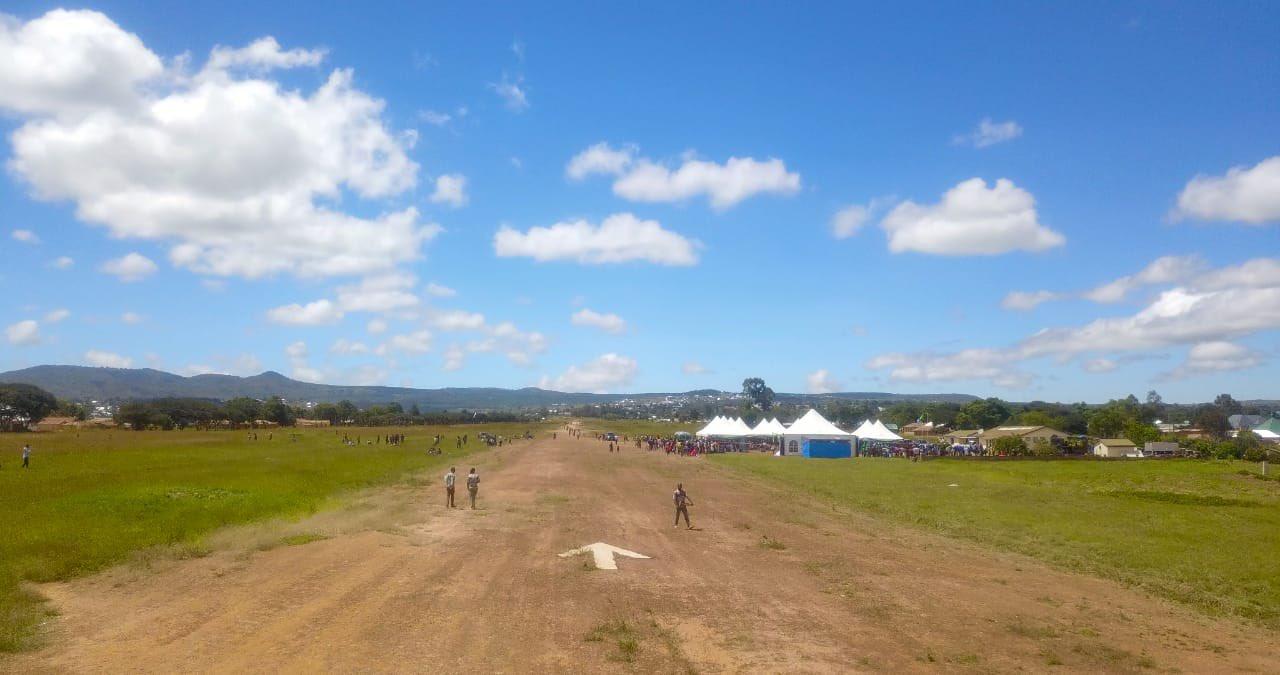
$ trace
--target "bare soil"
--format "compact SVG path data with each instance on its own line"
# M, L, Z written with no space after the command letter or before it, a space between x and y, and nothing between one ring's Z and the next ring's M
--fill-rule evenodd
M1025 557L996 552L831 507L738 477L700 459L679 458L627 447L615 454L597 441L568 439L562 434L487 452L475 461L482 477L478 509L445 509L442 486L382 490L354 529L337 527L335 515L321 516L317 527L330 538L297 537L275 548L225 546L207 557L115 570L89 578L40 587L60 612L41 651L0 657L0 670L19 672L737 672L1008 671L1117 672L1280 672L1277 635L1256 627L1206 616L1107 581L1058 571ZM651 556L650 560L619 559L619 571L593 570L589 556L559 558L557 554L599 540ZM691 495L694 530L672 527L671 491L679 480Z

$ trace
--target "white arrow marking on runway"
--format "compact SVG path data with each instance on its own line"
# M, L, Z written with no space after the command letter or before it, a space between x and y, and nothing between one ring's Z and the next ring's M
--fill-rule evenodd
M614 554L636 559L649 559L650 557L636 552L624 549L602 542L592 544L558 554L560 558L565 558L589 552L593 554L596 568L604 570L618 570L614 557Z

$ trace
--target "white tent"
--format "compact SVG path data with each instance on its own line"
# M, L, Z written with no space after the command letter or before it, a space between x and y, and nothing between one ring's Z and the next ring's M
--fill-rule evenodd
M740 417L728 421L727 427L725 435L728 436L743 437L752 435L752 429Z
M700 437L717 437L722 438L741 437L751 435L751 429L744 421L739 418L732 419L718 416L695 434Z
M838 440L849 439L851 435L835 426L814 409L810 409L807 413L793 423L782 432L784 455L796 455L801 454L804 441L809 439L824 440Z
M763 419L758 423L756 427L752 429L751 435L756 436L775 436L785 434L786 428L775 418L771 420Z
M866 420L851 434L862 440L892 441L901 440L901 437L889 430L878 420L874 421Z
M714 435L716 431L720 428L723 418L719 416L715 416L707 425L695 432L696 436L702 437Z

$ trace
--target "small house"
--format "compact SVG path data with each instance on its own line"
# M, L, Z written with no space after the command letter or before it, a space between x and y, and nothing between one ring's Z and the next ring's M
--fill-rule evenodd
M1093 448L1093 455L1101 457L1114 458L1134 456L1138 456L1137 446L1131 441L1124 438L1099 439Z

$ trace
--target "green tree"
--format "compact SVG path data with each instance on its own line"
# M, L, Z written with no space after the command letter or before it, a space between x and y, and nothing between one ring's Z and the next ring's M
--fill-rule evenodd
M34 385L17 383L0 384L0 427L12 431L24 430L29 425L33 425L51 414L58 406L58 401L52 394Z
M354 419L358 410L356 406L349 400L342 400L337 404L337 408L339 419L335 422L341 424Z
M264 404L262 408L263 419L274 422L282 426L289 426L293 425L295 421L291 409L279 396L269 398Z
M1221 409L1224 414L1228 415L1237 414L1242 411L1242 407L1230 394L1224 393L1217 396L1214 401L1214 405Z
M117 424L122 426L127 425L134 431L143 431L151 424L152 410L144 403L132 401L121 404L117 407L113 417Z
M1004 402L997 398L990 398L966 403L957 413L955 423L957 427L969 429L976 428L985 429L998 426L1010 417L1010 410Z
M1124 437L1132 442L1139 447L1144 447L1147 442L1154 442L1159 440L1161 435L1158 429L1153 425L1136 420L1132 420L1125 424L1123 431Z
M775 395L774 391L766 385L765 381L761 378L746 378L742 384L742 393L749 398L754 405L764 412L768 412L773 406Z
M993 454L1008 456L1023 456L1030 452L1023 438L1016 436L1002 436L991 441L988 445L988 451Z
M235 424L249 423L262 418L262 403L255 399L246 397L239 397L227 401L224 405L228 419Z
M1098 438L1115 438L1124 430L1125 426L1134 420L1134 416L1126 411L1123 403L1114 401L1094 411L1088 418L1088 434Z
M1230 427L1226 413L1216 404L1211 406L1202 406L1196 413L1193 419L1193 425L1217 439L1225 438Z

